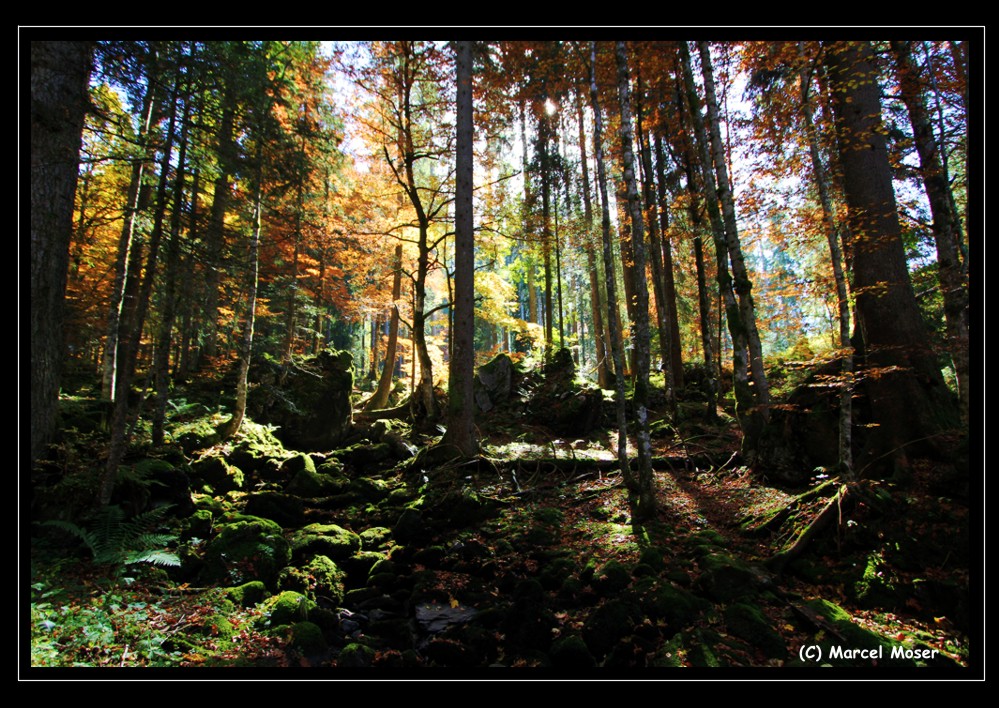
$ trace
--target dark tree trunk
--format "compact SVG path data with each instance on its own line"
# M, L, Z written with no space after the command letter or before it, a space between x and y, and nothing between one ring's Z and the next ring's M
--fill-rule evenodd
M91 66L92 44L88 42L39 42L31 42L31 182L30 331L31 362L30 367L30 454L32 462L42 456L55 434L63 352L64 302L76 185L84 119L88 103L87 89Z
M895 459L897 471L905 470L906 452L914 450L936 451L933 438L956 420L955 408L945 385L914 296L906 263L881 117L880 92L872 47L867 42L836 42L826 46L840 156L853 240L853 278L858 320L866 360L865 385L877 427L873 429L862 461L872 464L883 458Z
M455 449L461 457L470 458L479 452L474 425L475 404L473 394L474 362L474 241L472 197L473 187L472 50L471 41L456 42L457 65L456 142L455 245L454 328L452 332L453 354L450 364L447 421L447 429L440 444Z
M637 507L633 515L641 521L653 517L656 509L651 462L652 457L648 418L650 354L649 300L646 273L646 260L645 233L641 201L638 193L633 146L630 85L626 43L619 40L616 45L619 96L621 111L620 133L623 157L623 171L632 226L632 248L634 260L633 274L635 298L634 341L636 368L633 400L635 408L638 469Z
M962 274L959 246L962 240L961 231L947 174L932 128L925 102L923 86L918 68L912 57L911 42L893 40L891 44L896 60L896 73L901 89L901 95L909 114L916 146L920 159L920 169L933 217L933 233L936 245L939 280L943 297L947 336L957 375L963 418L967 421L970 393L968 294Z

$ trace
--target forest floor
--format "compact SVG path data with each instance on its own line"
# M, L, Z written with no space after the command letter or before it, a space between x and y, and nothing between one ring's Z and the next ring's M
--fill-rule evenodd
M777 572L768 561L793 542L827 504L839 481L809 496L823 478L804 489L784 489L736 462L739 438L731 422L685 438L665 427L655 439L657 516L644 524L633 524L628 493L613 465L617 434L603 429L573 440L511 417L482 428L482 458L440 473L406 465L341 457L339 494L288 494L293 485L260 475L255 485L212 495L194 493L195 508L211 511L211 523L197 531L189 520L174 528L181 567L94 565L85 551L34 525L31 549L31 667L251 667L270 671L289 666L390 669L421 673L425 667L444 667L462 676L489 667L550 667L563 676L584 678L593 666L639 678L669 667L729 668L830 667L881 678L920 667L957 676L973 662L969 507L933 492L934 462L915 460L913 478L904 487L885 480L856 483L832 525L813 539L802 554ZM260 581L229 557L229 578L206 582L210 551L227 526L268 525L265 501L292 505L269 515L287 542L289 567ZM290 581L316 552L302 534L319 524L360 539L349 551L325 550L342 570L325 591L317 568L309 564L304 585ZM82 435L64 467L93 467Z

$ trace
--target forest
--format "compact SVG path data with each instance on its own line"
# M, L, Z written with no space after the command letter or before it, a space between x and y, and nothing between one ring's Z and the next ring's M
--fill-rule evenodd
M971 678L983 670L982 477L970 441L970 254L980 223L982 150L972 108L981 105L984 33L959 28L934 40L826 38L709 41L643 32L624 40L420 41L77 40L21 38L22 59L30 66L30 265L30 316L21 320L31 365L19 375L31 441L19 447L21 644L22 676L41 679L95 668L170 669L189 675L280 677L293 668L327 669L308 676L503 677L494 668L524 669L527 676L662 678L754 668L782 677Z

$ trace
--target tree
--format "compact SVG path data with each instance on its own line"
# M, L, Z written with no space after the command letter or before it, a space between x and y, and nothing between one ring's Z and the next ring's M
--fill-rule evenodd
M30 331L31 348L30 391L30 460L39 459L54 436L63 353L63 302L66 284L70 238L72 234L74 201L84 118L88 104L87 89L91 68L92 44L85 41L33 41L31 45L31 178Z
M867 390L877 427L873 430L862 460L870 464L882 458L894 459L898 469L904 469L909 451L937 449L933 438L954 422L955 409L944 382L916 302L906 264L881 113L880 90L873 49L868 42L841 42L827 43L825 53L832 92L839 153L853 239L853 281Z
M455 448L463 458L473 457L478 449L474 427L474 413L475 405L473 396L474 358L474 239L472 195L473 157L472 44L467 41L455 42L457 76L456 131L455 262L453 347L450 369L447 416L447 429L441 444Z

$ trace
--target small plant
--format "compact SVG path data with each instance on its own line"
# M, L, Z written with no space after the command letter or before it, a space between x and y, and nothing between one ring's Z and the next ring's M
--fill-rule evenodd
M117 506L107 506L96 513L86 528L71 522L60 520L50 520L42 523L46 526L53 526L80 538L92 553L94 563L102 565L113 565L119 568L140 563L146 563L162 566L180 566L180 558L163 547L176 540L177 536L155 532L170 507L160 507L127 519L123 510Z

